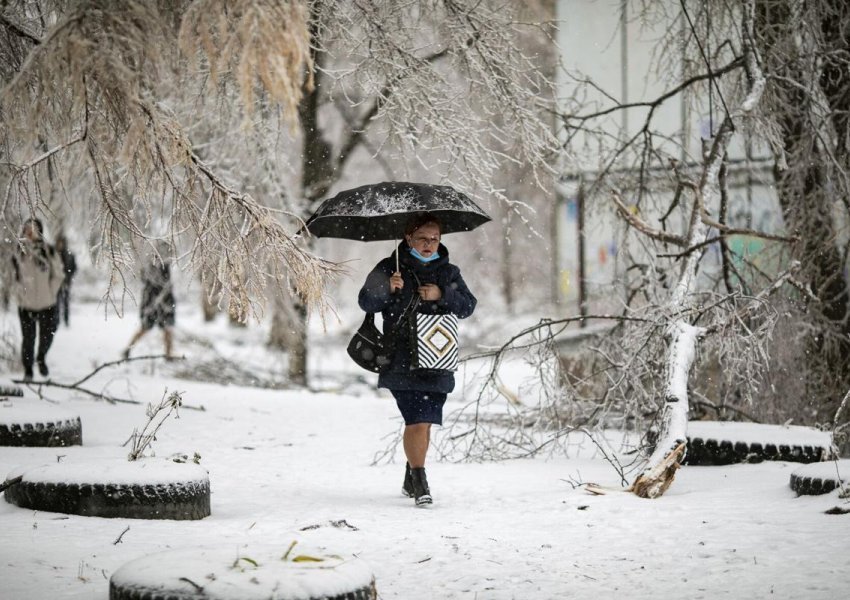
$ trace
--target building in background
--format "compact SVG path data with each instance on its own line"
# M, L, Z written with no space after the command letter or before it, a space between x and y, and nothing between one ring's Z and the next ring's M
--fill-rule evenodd
M612 161L613 148L645 130L653 135L657 148L681 169L696 171L701 163L703 141L715 134L724 110L720 91L714 86L701 86L700 91L675 94L661 102L617 110L617 106L652 103L684 83L687 59L682 50L691 22L678 1L660 0L651 15L638 13L641 4L624 0L558 0L558 44L562 53L558 84L562 112L575 115L610 112L592 120L594 133L560 130L567 147L557 187L558 287L567 311L614 310L625 300L625 292L612 294L612 283L629 279L628 266L641 262L640 255L648 250L633 243L616 214L609 187L598 185L602 173L617 184L629 209L655 224L673 199L672 166L652 166L643 180L637 179L641 157L625 152ZM783 230L782 218L773 183L772 160L767 149L750 147L737 135L728 155L728 225L775 233ZM764 239L733 235L727 243L734 257L748 256L767 270L774 271L782 260ZM716 277L720 266L718 243L708 244L703 277ZM653 195L655 203L637 202L640 189ZM668 228L681 231L687 223L666 222ZM647 116L653 116L647 129Z

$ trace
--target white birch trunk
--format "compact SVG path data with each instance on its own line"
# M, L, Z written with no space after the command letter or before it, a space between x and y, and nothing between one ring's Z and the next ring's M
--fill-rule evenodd
M656 498L662 495L671 484L686 450L689 406L687 389L690 370L694 359L701 330L674 315L683 315L691 306L691 296L701 256L700 252L692 252L687 255L668 307L668 314L674 317L668 328L669 344L666 364L665 403L662 414L661 427L655 449L643 471L630 488L636 495L647 498ZM728 115L722 123L709 152L695 202L699 203L694 213L687 241L687 247L693 247L706 239L710 232L710 226L701 218L704 208L713 205L720 192L719 175L724 156L734 130L733 115ZM753 45L754 5L750 0L743 5L742 24L744 44L745 67L750 83L750 89L735 116L752 111L758 103L763 92L765 81L760 69L756 50Z
M666 364L665 401L661 420L662 424L654 451L649 460L646 468L632 486L633 491L639 496L647 498L656 498L662 495L671 483L685 452L687 440L687 427L689 408L687 388L690 370L695 357L698 339L702 330L678 319L670 325L667 332L670 339Z

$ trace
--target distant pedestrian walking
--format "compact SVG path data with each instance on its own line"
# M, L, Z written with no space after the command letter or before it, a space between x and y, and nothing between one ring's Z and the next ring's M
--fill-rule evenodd
M31 218L24 222L17 252L12 257L14 287L14 293L17 304L22 334L21 358L24 370L24 380L32 380L34 362L38 363L39 373L46 378L50 373L46 363L46 355L53 341L58 324L57 295L64 278L63 267L59 253L45 241L43 225L39 219ZM38 338L38 349L36 354L35 347L36 334Z
M77 270L75 255L71 252L67 245L67 240L64 234L60 233L57 237L55 243L55 249L59 254L63 265L64 279L60 287L57 298L57 304L59 319L64 321L65 325L69 327L69 311L71 284L74 276Z
M159 326L163 331L165 354L168 359L172 358L173 338L172 328L175 322L176 305L171 281L170 260L161 254L152 256L152 260L144 266L142 272L143 290L140 310L141 326L130 341L123 354L125 359L129 357L131 348L149 331L155 326Z

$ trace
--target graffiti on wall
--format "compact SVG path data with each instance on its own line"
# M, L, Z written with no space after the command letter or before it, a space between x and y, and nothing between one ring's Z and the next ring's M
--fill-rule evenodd
M611 284L616 281L618 270L624 267L618 262L620 228L618 218L609 212L595 210L585 217L585 259L586 289L589 297L610 295ZM769 183L756 182L729 189L729 209L727 222L730 227L758 231L773 234L783 234L784 223L775 190ZM730 235L725 239L733 267L733 281L739 277L747 283L755 278L776 274L787 267L787 258L782 244L751 235ZM569 302L578 300L578 206L576 188L572 187L564 190L571 195L562 194L562 208L559 212L559 286L562 299ZM722 271L721 243L716 242L706 247L700 274L707 283L717 281ZM652 221L652 216L642 215L645 220ZM717 236L719 232L713 231L711 235Z

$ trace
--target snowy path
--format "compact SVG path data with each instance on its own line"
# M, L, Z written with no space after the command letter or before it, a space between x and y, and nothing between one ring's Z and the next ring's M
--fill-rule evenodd
M167 422L154 447L158 456L198 452L210 473L213 516L198 522L87 518L24 510L0 501L0 584L4 600L54 598L107 599L109 575L129 560L160 550L205 545L233 548L234 558L243 544L278 544L284 550L295 538L338 554L355 554L371 564L381 599L514 599L605 598L617 593L627 598L844 598L850 585L850 516L826 516L823 511L841 502L836 495L797 498L787 485L795 464L773 463L727 467L684 467L666 496L650 502L622 492L596 497L570 486L570 478L616 486L617 476L604 461L593 459L524 460L485 464L430 464L429 477L436 502L432 509L417 509L399 494L404 465L369 466L399 422L391 399L385 396L325 394L218 386L167 378L158 367L131 365L98 379L97 384L129 385L138 399L158 401L164 389L184 391L184 404L205 406L205 411L182 410L180 420ZM82 417L84 446L64 449L0 448L0 478L18 466L89 457L126 456L121 445L144 419L144 406L113 405L51 391L62 409L77 412ZM50 358L58 378L89 371L92 361L116 357L137 323L133 315L121 321L78 309L71 329L61 329ZM146 349L156 351L159 341L156 333ZM0 374L1 381L18 374ZM129 525L120 543L113 543Z

